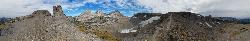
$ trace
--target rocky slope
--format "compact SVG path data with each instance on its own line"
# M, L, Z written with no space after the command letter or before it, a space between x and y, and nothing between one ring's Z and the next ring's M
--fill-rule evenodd
M152 41L230 41L239 41L242 39L240 38L235 38L238 36L230 37L234 35L232 33L244 32L247 31L246 29L250 27L246 25L238 25L236 21L231 21L218 19L214 17L208 16L203 16L201 15L188 12L170 12L166 14L152 13L139 13L134 16L130 19L133 24L138 26L133 29L138 31L136 32L123 34L121 35L126 35L121 37L126 41L145 41L143 40ZM246 31L240 31L239 28L242 29L244 29ZM230 31L230 30L234 29L235 30L234 32ZM227 26L230 24L232 26ZM245 39L247 39L246 36ZM243 26L245 27L240 27ZM231 29L228 29L229 28ZM236 29L237 28L239 29Z
M18 21L12 22L14 23L9 23L7 27L9 29L2 30L1 33L0 40L3 41L70 41L68 40L75 41L87 41L98 40L100 41L100 39L96 38L95 39L96 35L91 34L83 33L78 30L77 26L72 23L69 22L68 17L67 19L65 15L63 15L61 7L58 5L59 6L54 6L54 15L50 15L52 14L48 12L50 11L44 10L40 10L34 11L31 15L20 17L18 17Z

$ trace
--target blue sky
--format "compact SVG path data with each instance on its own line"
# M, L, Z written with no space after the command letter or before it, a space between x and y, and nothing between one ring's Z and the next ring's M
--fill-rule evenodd
M52 13L53 6L58 5L58 4L62 6L65 14L68 16L75 16L79 15L88 9L88 10L92 10L92 12L95 12L97 10L101 10L105 12L105 13L109 13L113 11L118 10L123 14L127 16L131 16L136 13L141 12L161 13L173 12L177 12L184 11L191 12L203 15L211 15L217 17L227 17L246 18L250 18L250 0L1 0L0 3L0 17L15 17L28 15L32 13L33 11L38 10L48 10Z
M105 1L101 0L97 0L93 2L88 2L81 4L83 6L69 8L66 6L65 8L64 5L62 5L64 9L64 13L69 16L75 16L79 15L85 11L86 10L92 10L93 13L97 11L97 10L101 10L107 14L113 11L117 10L119 11L126 16L131 16L136 13L141 12L150 12L150 8L146 8L143 6L136 3L136 1L131 0L127 0L123 1L127 3L126 4L124 3L118 3L118 1L116 0L111 0ZM80 1L76 0L66 0L68 1L62 3L60 4L69 3L74 3L78 2L81 3L87 1L85 0Z

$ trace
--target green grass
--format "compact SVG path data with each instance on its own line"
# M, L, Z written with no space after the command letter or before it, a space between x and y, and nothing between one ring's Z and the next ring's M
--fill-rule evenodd
M92 27L93 30L89 32L92 33L98 36L99 38L104 39L110 41L119 41L121 40L117 38L110 33L110 32L99 29L93 29ZM85 27L81 24L82 25L78 24L78 27L79 31L84 32L88 31L86 27Z
M6 25L2 24L0 24L0 30L6 28Z
M98 37L109 41L122 41L120 39L114 36L112 36L114 35L110 33L110 32L98 29L93 29L93 32L91 33L97 34L95 35L100 36Z
M83 26L79 26L78 29L82 32L86 31L87 29Z
M75 21L75 23L78 27L79 31L84 32L89 32L94 34L98 36L99 38L104 39L110 41L122 41L120 39L116 37L110 32L103 29L95 28L87 29L87 27L85 27L85 25L79 21ZM99 19L100 20L105 18L102 17L97 17L97 19Z
M249 31L250 27L249 29L250 25L248 24L227 24L225 25L225 29L229 34L230 32L231 37L239 35L241 35L241 33L243 33L247 31Z
M87 30L86 27L83 27L85 26L78 21L75 22L75 24L79 27L77 27L79 31L84 32Z

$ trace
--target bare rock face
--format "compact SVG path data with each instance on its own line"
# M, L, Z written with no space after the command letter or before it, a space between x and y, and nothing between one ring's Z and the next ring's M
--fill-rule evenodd
M87 21L87 20L95 17L95 15L90 11L92 10L86 10L85 12L76 17L76 21Z
M116 10L116 11L111 12L109 15L111 17L116 17L114 18L119 17L124 17L120 12Z
M50 14L49 11L45 10L36 10L38 11L34 11L31 15L32 16L51 16L51 12Z
M91 15L92 13L92 11L91 10L87 10L82 14L79 16L87 15Z
M63 12L62 7L59 5L55 6L53 6L53 12L54 16L60 16L65 17L64 13Z
M99 10L96 12L97 16L105 16L104 12L100 10Z

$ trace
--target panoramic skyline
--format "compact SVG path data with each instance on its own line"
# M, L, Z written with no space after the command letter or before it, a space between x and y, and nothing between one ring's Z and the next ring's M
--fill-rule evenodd
M136 13L142 12L151 13L158 13L177 12L184 11L196 13L204 15L208 15L224 17L228 17L245 18L249 18L250 16L250 6L248 5L250 1L250 0L2 0L0 3L0 17L12 17L23 16L31 14L33 11L38 10L49 10L52 14L52 7L55 5L61 5L63 9L65 14L68 16L77 16L81 14L85 10L92 10L92 12L94 12L98 10L101 10L105 12L105 13L109 13L116 10L120 11L120 12L126 16L131 16Z
M3 41L250 41L250 0L0 0L0 40Z

